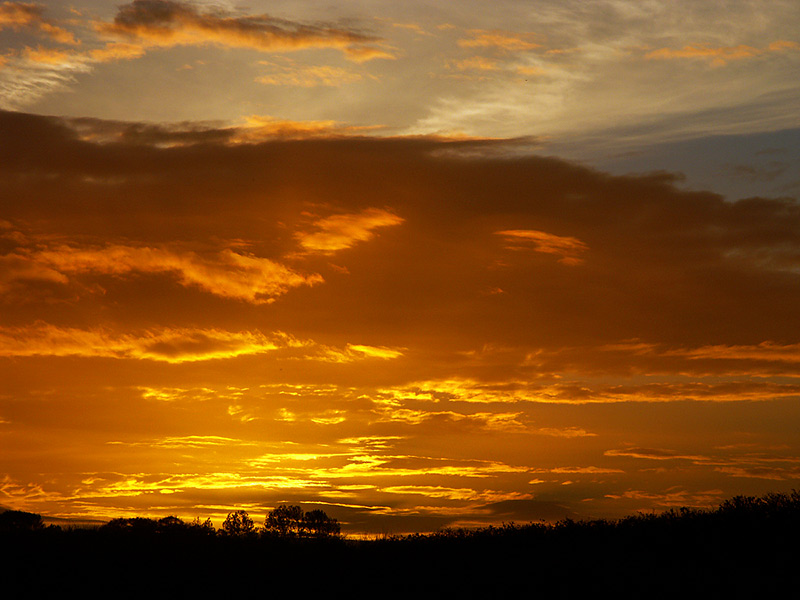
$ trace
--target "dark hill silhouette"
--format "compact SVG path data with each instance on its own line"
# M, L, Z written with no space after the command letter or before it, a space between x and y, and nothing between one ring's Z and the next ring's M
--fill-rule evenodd
M388 536L372 540L348 540L332 530L326 535L300 535L303 526L257 530L217 531L207 522L186 523L172 516L157 521L143 518L117 519L98 529L63 529L56 527L5 528L0 534L0 542L8 558L0 566L5 588L33 598L78 589L83 595L113 597L156 597L218 594L227 597L280 595L281 590L303 596L317 594L335 598L460 597L586 598L602 594L620 598L744 598L777 596L787 584L794 586L800 550L800 492L785 494L732 498L713 510L678 509L659 514L642 514L618 520L575 521L566 519L552 526L538 523L473 529L447 529L431 535ZM285 507L272 516L324 522L327 515ZM37 522L13 514L14 522Z

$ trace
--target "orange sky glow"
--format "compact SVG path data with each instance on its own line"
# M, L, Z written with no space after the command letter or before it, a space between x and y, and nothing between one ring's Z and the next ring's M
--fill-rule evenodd
M353 535L571 518L612 517L679 506L708 507L734 495L794 490L800 481L800 83L799 7L791 2L670 3L603 2L498 2L499 11L477 2L371 2L332 9L299 2L203 2L147 0L119 3L0 2L0 505L73 522L132 516L210 518L218 527L229 510L246 509L257 522L282 502L323 509ZM750 19L753 4L762 8L759 24Z

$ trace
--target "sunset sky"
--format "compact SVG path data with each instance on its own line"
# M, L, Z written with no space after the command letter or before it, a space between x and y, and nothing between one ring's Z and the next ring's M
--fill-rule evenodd
M398 533L527 521L618 516L679 506L710 507L729 497L800 488L800 4L795 0L703 1L614 0L304 1L55 0L35 3L0 1L0 507L37 512L52 519L103 520L123 516L210 517L218 528L229 510L245 508L258 523L281 502L323 509L352 534Z

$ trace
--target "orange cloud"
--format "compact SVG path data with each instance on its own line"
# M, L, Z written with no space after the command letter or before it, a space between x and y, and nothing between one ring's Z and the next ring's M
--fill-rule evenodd
M368 359L394 360L403 356L403 349L373 346L352 344L348 344L343 348L319 344L305 343L303 351L297 355L288 357L332 363L348 363Z
M32 260L23 254L11 253L0 257L0 292L8 292L16 283L27 281L40 281L64 284L68 282L68 278L64 274L53 268Z
M101 328L87 329L65 328L43 323L28 326L0 328L0 356L9 357L52 356L70 356L139 359L176 363L232 358L243 355L260 354L296 344L292 339L280 334L270 337L258 332L233 332L211 329L169 328L135 334L122 334Z
M549 254L560 255L559 262L572 266L582 264L583 260L578 256L588 249L588 246L577 238L557 235L535 230L506 230L494 232L498 235L504 236L509 244L507 248L516 249L527 248L531 246L534 251Z
M0 327L0 357L65 356L141 359L172 363L180 363L233 358L250 355L273 353L282 360L291 361L299 360L344 363L374 359L392 360L402 356L402 351L396 349L357 345L351 345L341 348L319 344L311 340L301 340L279 331L267 335L259 331L229 331L216 328L160 328L131 333L121 333L111 329L99 327L86 329L55 326L41 321L30 325L15 327ZM230 387L223 390L202 388L188 390L177 388L158 389L143 387L142 398L169 402L187 398L206 400L212 398L236 401L244 392Z
M328 479L351 478L372 478L392 476L399 477L442 475L458 477L479 478L488 478L503 473L526 473L528 468L511 466L502 462L486 460L445 460L420 456L403 456L358 454L346 457L344 464L333 466L309 467L307 472L309 476ZM254 461L253 465L260 465L260 461Z
M45 48L41 47L35 48L25 48L23 54L26 59L37 63L53 65L59 65L67 63L74 62L77 55L75 53L51 48Z
M127 60L142 57L146 51L144 47L138 44L134 44L119 42L109 42L104 47L92 50L88 52L88 56L93 60L97 62L108 62L118 60Z
M781 344L770 341L766 341L755 345L710 345L697 348L665 351L664 356L679 356L692 359L732 360L749 361L762 361L788 363L800 363L800 344Z
M0 4L0 29L7 28L17 29L25 27L41 33L60 43L69 44L77 44L73 34L66 30L52 24L43 17L43 8L33 3L13 2L7 1Z
M313 231L297 233L297 237L304 249L315 252L330 253L349 248L358 242L370 240L375 234L373 230L377 228L397 225L404 222L404 219L386 210L374 208L368 208L359 213L353 214L339 214L313 221Z
M694 58L707 59L715 66L723 66L731 61L751 58L769 53L800 49L800 44L790 41L780 40L770 44L766 47L760 48L744 45L729 47L713 47L705 45L688 45L680 49L663 48L651 51L644 56L648 59L655 59L662 60L686 58Z
M121 6L113 22L97 22L94 27L102 34L136 40L148 47L165 47L188 45L216 44L231 47L248 48L271 52L280 52L311 48L334 48L343 51L348 57L360 62L374 58L385 58L387 53L368 45L380 40L355 31L332 27L302 24L265 15L238 15L220 10L202 12L190 3L173 0L135 0L128 4Z
M603 453L605 456L628 457L641 459L662 461L669 460L679 460L702 461L710 460L707 456L693 455L686 455L670 450L654 448L642 448L632 447L623 449L609 450Z
M465 59L456 61L451 63L454 68L461 71L471 70L490 71L500 70L496 61L485 57L477 56Z
M738 466L732 465L730 466L715 467L715 471L734 477L739 478L759 479L777 481L796 480L800 479L800 466L781 467L752 465Z
M404 354L401 350L391 348L361 345L357 345L349 344L348 349L354 352L360 353L368 357L386 359L391 359L398 358Z
M522 76L528 77L529 76L538 76L543 75L547 72L544 68L536 66L520 66L515 69L516 73Z
M531 498L530 494L515 492L502 492L490 490L476 490L469 488L455 488L439 486L408 485L406 486L392 486L380 488L380 491L395 494L417 494L432 498L443 498L449 500L493 502L498 502L508 500L528 499Z
M481 47L486 48L494 48L511 52L515 52L540 48L541 44L531 41L532 34L519 34L511 32L499 31L470 30L471 38L463 39L458 41L459 46L467 48Z
M304 139L324 137L334 137L363 134L367 132L382 128L378 126L358 126L345 124L332 120L310 121L300 121L281 119L263 115L251 115L244 119L244 125L224 130L229 134L228 143L235 144L247 143L252 144L277 139Z
M629 490L621 494L606 494L606 498L619 499L630 499L638 501L645 501L648 505L660 508L689 507L707 508L716 505L718 505L723 496L722 490L708 490L691 493L684 490L672 491L665 493L656 493L638 490Z
M572 438L587 437L595 437L597 434L589 432L581 428L575 427L570 427L566 428L540 428L535 431L537 433L554 437Z
M614 474L625 473L621 469L591 466L586 467L559 467L548 469L531 469L530 473L573 474L587 474L591 475L600 474Z
M378 59L395 60L397 57L389 52L376 47L366 46L350 46L344 48L343 51L348 59L353 62L360 63L367 62L374 59Z
M294 66L290 68L283 68L278 71L258 77L255 81L268 85L285 85L303 87L327 86L336 87L364 79L361 74L351 72L341 68L326 66Z
M197 287L215 295L259 304L271 302L292 288L303 285L313 285L324 281L318 274L303 275L269 259L243 254L227 249L210 256L202 256L193 252L180 252L163 248L114 245L101 248L77 248L69 246L61 246L39 252L33 256L33 261L61 273L119 275L135 272L174 274L181 285Z

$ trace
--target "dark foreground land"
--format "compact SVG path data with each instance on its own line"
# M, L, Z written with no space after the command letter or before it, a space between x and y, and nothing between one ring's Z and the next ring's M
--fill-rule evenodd
M616 521L605 520L504 526L474 530L447 530L434 534L356 541L333 535L302 537L290 535L218 532L207 526L182 524L179 520L156 527L68 529L0 523L2 595L7 598L61 598L67 591L77 591L81 597L130 598L251 598L762 598L797 597L800 580L800 492L759 497L736 497L709 511L682 509L655 515L639 515Z

